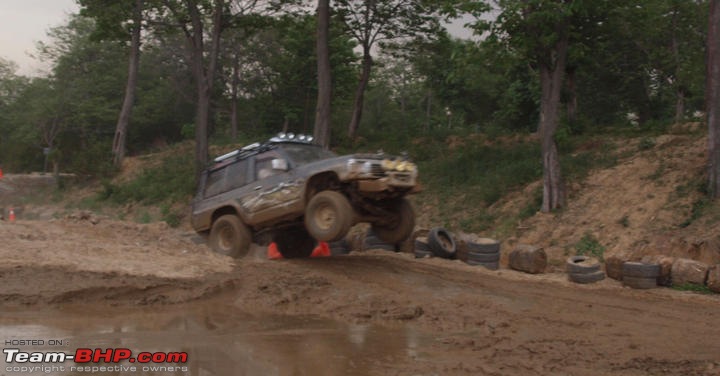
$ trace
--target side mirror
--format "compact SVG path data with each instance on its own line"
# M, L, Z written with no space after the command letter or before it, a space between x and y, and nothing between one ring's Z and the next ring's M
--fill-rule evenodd
M287 160L283 159L273 159L272 162L272 169L275 170L288 171L288 169L289 169Z

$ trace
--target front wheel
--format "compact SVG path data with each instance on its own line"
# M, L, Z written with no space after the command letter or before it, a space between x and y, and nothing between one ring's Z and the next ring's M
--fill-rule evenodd
M346 197L339 192L326 190L315 195L308 203L305 213L305 226L310 235L319 241L332 242L340 240L345 236L352 226L354 212L350 203Z
M214 251L227 256L238 258L247 255L252 239L250 231L241 221L236 215L229 214L219 217L213 224L210 232L209 241L210 248Z
M396 218L395 222L388 225L382 226L378 224L373 224L372 228L374 232L379 238L388 243L394 244L399 243L406 239L411 235L415 225L415 215L412 206L407 199L403 198L393 202L389 209L395 214Z

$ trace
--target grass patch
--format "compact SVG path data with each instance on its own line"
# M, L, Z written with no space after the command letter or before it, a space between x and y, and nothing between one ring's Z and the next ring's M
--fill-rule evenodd
M160 203L186 201L193 193L195 185L194 159L188 154L167 156L159 166L145 170L134 179L126 183L114 184L108 181L103 182L103 189L100 193L100 198L118 204L133 202L156 205Z
M593 235L589 234L585 234L579 242L575 244L575 247L577 255L583 255L592 256L598 259L602 262L604 261L604 256L605 248Z
M539 147L535 144L521 143L514 145L507 145L500 147L477 145L469 145L456 151L445 158L441 158L419 163L423 181L427 183L431 190L447 197L465 193L469 199L465 201L488 206L494 203L510 190L515 189L536 180L542 176Z
M536 214L539 211L542 204L543 194L543 187L541 186L534 190L532 194L532 198L520 211L518 215L519 219L522 220L529 218Z
M703 294L716 294L711 290L710 290L708 286L695 284L691 283L686 283L679 285L673 285L672 288L678 291L686 291L698 293Z
M683 228L687 227L695 221L703 216L706 208L711 204L711 200L705 196L704 196L699 199L693 202L691 209L691 212L689 218L682 222L679 226Z

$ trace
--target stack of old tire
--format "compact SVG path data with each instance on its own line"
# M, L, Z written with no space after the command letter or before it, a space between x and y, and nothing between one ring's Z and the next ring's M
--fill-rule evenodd
M387 242L379 238L371 228L370 228L367 233L364 239L363 244L363 249L368 250L377 250L396 251L396 245Z
M474 241L465 242L465 247L467 251L467 256L466 263L475 266L482 266L491 270L499 270L500 250L500 244L497 240L486 238L480 238Z
M340 255L344 255L349 254L351 250L349 242L345 239L341 239L341 240L334 242L332 242L328 243L330 249L331 255L335 256Z
M419 237L415 239L414 253L416 258L435 257L450 259L454 259L456 255L456 244L453 236L446 230L442 228L434 228L428 231L427 237Z
M566 260L566 270L568 275L568 279L572 282L583 284L588 284L597 282L602 280L605 278L605 274L601 269L601 264L596 258L583 255L579 255L575 256L572 256Z
M656 263L630 262L624 262L622 265L622 279L623 285L636 289L649 289L657 287L657 283L661 270L660 264Z
M414 254L415 258L428 258L433 256L433 253L428 243L427 237L417 237L414 242Z

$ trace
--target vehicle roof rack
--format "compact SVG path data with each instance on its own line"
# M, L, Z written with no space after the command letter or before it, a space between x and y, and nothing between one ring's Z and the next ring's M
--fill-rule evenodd
M280 133L276 136L271 138L268 142L262 143L258 143L258 142L251 144L214 158L213 162L217 164L232 159L243 159L256 154L272 149L276 143L296 143L311 144L314 139L312 136L300 134L296 135L292 133Z

